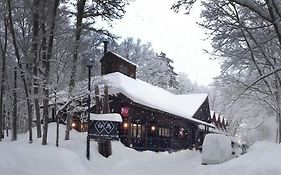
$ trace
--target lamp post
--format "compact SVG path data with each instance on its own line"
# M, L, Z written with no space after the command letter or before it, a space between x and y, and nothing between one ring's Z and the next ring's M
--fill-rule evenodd
M90 58L91 59L86 60L86 65L88 68L88 101L87 99L88 103L88 112L87 121L88 125L87 130L88 131L87 134L86 153L86 157L89 161L90 159L90 140L89 133L90 117L90 106L91 98L90 100L91 84L91 70L93 66L94 62L94 60Z

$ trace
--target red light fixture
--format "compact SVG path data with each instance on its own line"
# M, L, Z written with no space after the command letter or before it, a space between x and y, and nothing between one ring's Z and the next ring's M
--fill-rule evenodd
M128 117L129 115L129 107L122 107L121 110L121 115L125 117Z

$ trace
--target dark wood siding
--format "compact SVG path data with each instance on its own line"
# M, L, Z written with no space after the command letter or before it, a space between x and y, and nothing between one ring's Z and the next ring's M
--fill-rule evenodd
M199 147L202 145L204 137L208 130L200 130L198 127L198 123L193 122L187 119L180 117L155 109L136 103L132 101L125 96L120 93L118 96L111 100L115 102L111 104L112 111L116 112L121 113L121 108L126 106L129 110L129 116L122 116L123 122L120 127L120 139L123 144L129 147L131 147L137 150L167 151L171 151L185 149L190 149L194 147ZM203 113L197 113L198 116ZM126 122L126 128L123 126ZM152 130L152 127L155 127L155 130Z
M103 75L115 72L119 72L124 74L130 77L135 79L136 77L136 65L133 64L127 61L123 58L111 52L109 52L100 60L101 64L101 74Z
M209 101L207 97L206 100L204 102L198 109L194 115L193 118L200 119L198 120L204 121L208 123L211 123L212 121L212 119L210 114Z

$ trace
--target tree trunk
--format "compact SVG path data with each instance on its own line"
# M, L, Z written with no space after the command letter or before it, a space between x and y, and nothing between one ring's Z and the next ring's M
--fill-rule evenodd
M275 99L276 97L277 111L276 110L277 117L276 115L277 119L277 126L278 124L277 131L278 129L277 138L277 143L281 143L281 106L280 102L281 104L280 97L280 90L281 92L280 82L278 82L278 78L276 73L275 75L276 81L275 83L276 87L275 97L276 95Z
M9 116L6 111L4 106L4 115L6 119L6 126L5 124L6 130L6 137L9 137L9 132L10 120Z
M5 85L6 66L6 54L7 50L8 32L8 24L7 20L4 20L4 31L5 29L4 36L4 41L3 45L1 39L0 41L0 45L2 61L2 69L1 74L2 72L1 82L1 86L0 103L0 141L3 139L1 138L5 135L2 133L3 123L3 105L4 107L3 101L5 88L4 84Z
M77 3L77 7L78 13L77 11L76 28L74 45L74 49L72 57L73 58L72 63L70 78L69 85L69 97L70 99L73 95L72 93L75 86L76 68L76 64L78 57L78 53L79 45L82 29L82 22L85 5L86 0L78 0ZM66 134L65 137L66 140L69 140L69 134L70 126L69 126L67 125L65 134ZM71 119L70 117L73 115L67 115L67 124L68 124L70 125Z
M48 110L49 96L49 87L50 69L50 62L52 55L53 44L54 40L54 36L55 22L57 11L60 1L61 0L55 0L52 15L52 17L50 29L50 34L48 42L47 55L46 60L43 61L43 63L45 70L44 81L43 92L44 96L43 105L43 118L44 122L43 129L43 135L42 144L45 145L47 144L48 123L49 114ZM42 15L45 16L45 15L46 14Z
M14 74L14 82L13 97L13 112L12 127L12 136L11 140L13 141L17 140L17 123L18 119L17 114L17 67L15 67Z
M33 72L34 90L34 100L36 119L37 137L38 138L42 137L41 136L41 125L40 118L41 120L40 113L40 109L38 95L39 95L39 91L38 72L39 63L38 42L39 24L39 12L40 0L34 0L33 3L33 26L32 30L33 34L32 39L32 43L33 61Z
M78 0L77 3L77 11L76 28L74 45L74 49L72 57L72 64L70 77L69 86L69 98L72 98L73 94L72 93L75 86L76 70L76 64L78 57L79 44L82 30L82 22L83 16L86 0ZM69 134L70 126L68 126L67 125L65 134L65 139L68 140L69 138ZM69 123L70 125L71 118L68 118L72 116L73 115L67 115L67 123Z
M71 117L69 116L70 114L71 113L67 112L66 121L66 125L65 136L65 140L69 140L70 136L70 129L71 121Z
M112 155L112 148L111 141L109 140L102 140L98 142L98 147L99 153L105 157L110 157L108 156ZM103 113L105 114L110 113L109 99L108 92L108 87L109 86L105 85L104 94Z
M70 77L69 86L69 94L72 95L73 88L75 87L76 68L76 64L78 57L79 44L82 31L82 22L85 6L86 0L78 0L77 3L77 12L76 27L75 38L74 45L74 49L72 57L73 58L72 63L71 73Z
M96 106L95 104L96 110L96 114L100 114L101 112L101 105L99 95L99 89L97 85L95 87L95 96Z
M18 47L15 33L14 28L12 16L11 0L8 0L7 2L8 10L9 26L13 44L16 58L17 58L17 62L20 70L21 70L21 77L23 82L26 99L27 104L28 120L29 141L29 143L32 143L32 121L33 117L32 104L30 98L30 89L29 85L31 84L31 81L27 78L25 73L23 70L23 68L21 58Z
M49 114L48 105L49 101L48 96L49 96L48 85L47 80L44 81L43 90L43 94L45 98L44 97L43 104L43 134L42 143L43 145L47 145L47 140L48 126Z

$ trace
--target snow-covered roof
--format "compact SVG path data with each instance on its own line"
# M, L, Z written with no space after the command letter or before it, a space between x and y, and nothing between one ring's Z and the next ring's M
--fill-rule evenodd
M126 96L133 101L140 104L156 109L173 114L177 116L191 120L198 123L204 124L213 127L215 125L193 118L193 116L199 108L204 102L207 98L208 94L196 94L180 95L176 95L161 88L157 87L145 82L138 79L133 79L129 77L118 72L113 73L102 76L102 80L109 86L109 92L114 94L121 93Z
M137 67L138 67L138 65L132 62L125 58L120 55L110 51L107 52L111 54L112 54L125 61L126 62L131 64Z
M92 114L91 112L90 117L91 118L89 119L94 120L109 121L122 122L122 118L120 114L116 113L102 114Z

